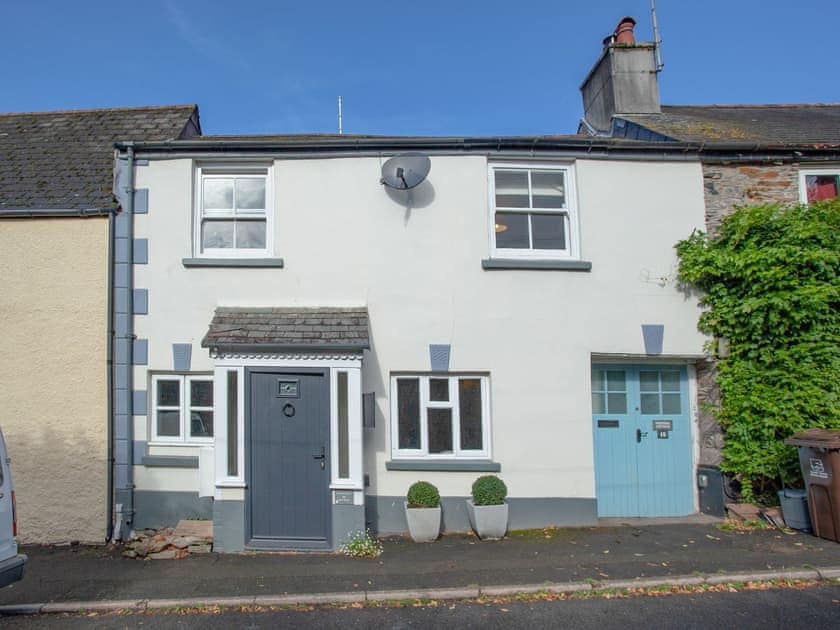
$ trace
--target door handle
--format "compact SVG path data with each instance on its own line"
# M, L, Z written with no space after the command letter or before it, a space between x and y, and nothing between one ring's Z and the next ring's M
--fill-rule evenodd
M325 469L325 447L323 446L322 445L320 455L313 455L312 458L317 460L321 460L320 466L321 465L321 470Z
M636 439L637 443L641 443L642 439L643 438L647 437L648 433L649 432L644 432L640 430L642 429L637 429L636 432Z

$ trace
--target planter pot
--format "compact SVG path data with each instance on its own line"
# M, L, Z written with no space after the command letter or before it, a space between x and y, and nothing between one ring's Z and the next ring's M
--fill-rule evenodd
M435 541L438 537L440 532L441 516L441 508L409 508L406 502L405 511L410 535L413 541L418 543Z
M472 499L467 499L467 508L470 524L480 538L484 540L495 540L503 538L507 530L508 518L508 504L485 506L475 506Z

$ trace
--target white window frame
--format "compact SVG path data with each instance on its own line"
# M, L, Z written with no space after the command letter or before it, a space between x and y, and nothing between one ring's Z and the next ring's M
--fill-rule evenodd
M194 437L188 434L191 426L189 414L192 409L200 411L212 411L214 418L214 436L216 432L216 411L214 406L193 406L190 399L191 393L190 383L194 381L203 381L210 382L214 392L214 404L216 394L213 373L161 373L151 375L151 398L149 408L149 422L150 444L205 445L214 443L214 437ZM179 436L158 436L157 431L157 413L158 409L169 410L178 410L180 414L180 427ZM175 381L179 381L179 406L161 406L157 404L158 385L159 381Z
M491 458L490 409L490 396L489 375L480 373L409 373L392 373L390 388L392 459L467 460L485 460ZM462 379L478 379L480 383L482 402L482 424L483 450L463 450L460 446L460 417L458 381ZM399 440L397 380L412 378L420 379L420 449L399 449ZM452 408L453 451L449 453L428 453L428 412L429 408ZM429 379L449 379L449 401L429 401L429 383Z
M821 168L805 169L799 170L799 199L802 204L808 204L806 180L807 176L834 175L840 178L840 165Z
M193 223L193 256L199 258L265 258L274 256L274 220L275 208L273 166L268 164L249 164L200 164L195 169ZM264 212L266 227L266 248L202 248L202 223L204 218L219 218L235 220L238 215L248 219L248 214L210 213L206 215L203 209L203 183L205 178L232 178L245 176L265 178L265 207ZM252 218L261 217L260 213L253 213Z
M489 250L492 258L507 259L553 260L558 259L580 259L579 234L579 219L578 214L575 171L574 164L540 163L529 163L523 162L509 163L493 162L488 164L489 238ZM544 249L516 249L496 247L495 228L496 199L495 190L495 175L497 171L558 171L564 173L565 195L565 207L548 209L530 208L502 208L498 210L504 212L530 214L565 214L567 218L566 223L566 250ZM529 200L531 195L529 176Z

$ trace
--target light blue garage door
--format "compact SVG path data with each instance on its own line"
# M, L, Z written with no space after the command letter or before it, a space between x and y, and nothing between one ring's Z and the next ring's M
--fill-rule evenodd
M594 365L592 371L592 400L595 456L596 492L599 516L679 516L694 512L691 437L687 376L685 366L636 366Z

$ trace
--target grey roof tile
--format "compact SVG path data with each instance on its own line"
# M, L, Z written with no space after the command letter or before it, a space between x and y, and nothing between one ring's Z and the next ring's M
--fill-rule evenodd
M733 143L751 143L808 146L840 145L840 104L818 104L755 105L661 106L661 114L621 114L617 116L680 142Z
M249 346L259 346L261 350L285 351L290 350L304 351L337 350L360 351L369 348L368 311L363 307L349 307L345 308L327 307L322 308L274 307L251 308L217 307L201 346L224 349L245 349Z
M114 141L161 141L185 138L200 131L197 105L167 106L0 114L0 215L23 209L103 210L113 208L112 185L114 162Z

